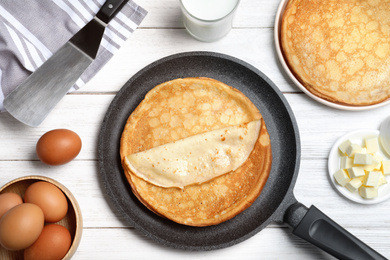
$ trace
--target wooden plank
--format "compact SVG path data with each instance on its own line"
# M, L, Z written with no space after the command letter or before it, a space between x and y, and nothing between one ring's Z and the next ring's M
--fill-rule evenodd
M253 66L262 72L268 77L284 92L301 92L287 77L284 72L276 55L273 38L273 28L250 28L248 29L234 29L224 38L219 41L210 43L206 43L198 41L193 38L183 29L161 29L157 30L139 29L129 38L121 49L117 53L89 83L78 91L82 93L88 92L107 92L118 91L133 75L146 66L164 57L183 52L202 51L207 51L220 53L232 56L242 60Z
M29 175L43 175L54 179L65 185L74 195L80 204L84 221L83 239L73 259L154 259L158 258L185 259L205 258L212 259L334 259L323 251L294 236L286 225L274 223L249 239L235 246L215 251L205 252L190 252L173 249L159 244L137 231L118 214L106 197L99 179L97 149L98 136L105 113L116 93L134 74L149 64L166 56L182 52L197 51L207 51L218 52L236 57L254 66L271 79L284 94L294 113L300 131L301 151L301 165L294 193L298 201L309 207L314 205L353 234L390 259L390 223L387 216L390 211L390 200L374 205L365 205L354 203L344 198L331 186L327 166L327 160L330 149L336 140L347 132L361 128L378 129L382 120L388 116L388 106L369 111L351 112L330 108L313 100L304 94L291 82L283 71L275 52L273 33L274 18L279 2L271 0L241 1L232 30L225 38L213 43L204 43L191 38L182 25L179 0L139 0L135 1L150 12L141 25L124 45L97 75L80 90L66 96L43 123L38 127L34 128L23 125L6 113L0 113L0 186L18 177ZM80 155L73 161L63 166L48 166L41 163L35 153L35 144L41 135L54 128L68 128L78 133L84 142Z
M292 235L290 230L285 228L268 228L245 241L231 247L213 251L200 252L194 251L186 251L164 247L147 237L132 229L85 229L83 235L84 240L81 241L78 251L76 252L75 259L155 259L155 257L169 259L197 259L201 258L217 260L249 259L295 259L306 260L317 259L326 260L335 258L318 248ZM376 234L382 237L389 239L389 234L383 229L377 230L357 229L352 231L357 232L359 236L366 238L367 243L385 256L389 257L390 253L388 247L384 241L377 239ZM115 241L111 240L115 236Z
M144 0L137 0L136 3L148 10L148 14L141 24L141 28L150 28L154 29L161 28L177 28L179 27L184 28L181 17L181 13L179 0L166 0L162 1ZM247 28L260 27L273 27L274 23L274 17L280 1L266 0L259 0L257 1L240 1L239 7L236 14L233 25L235 27Z
M95 160L77 160L65 165L56 167L43 165L40 161L0 161L0 171L2 174L0 181L0 187L16 178L29 175L42 175L55 179L67 187L73 194L79 202L83 215L85 227L113 227L132 226L128 223L124 223L121 215L117 213L116 208L112 207L110 199L106 197L105 192L99 178L98 162ZM308 207L314 205L343 227L348 228L357 228L363 226L369 229L379 229L381 228L390 229L390 223L387 219L385 212L390 212L390 203L388 201L373 205L365 205L354 203L344 198L331 186L328 175L326 165L326 160L303 160L301 166L297 182L295 186L294 193L298 201ZM377 214L382 211L384 214Z
M92 93L88 94L77 94L67 95L39 127L33 128L24 125L15 120L7 113L0 113L0 147L10 147L0 150L0 160L36 160L35 145L41 135L54 128L69 128L79 134L83 142L83 147L77 159L96 159L97 140L103 118L115 94L107 94ZM376 108L374 113L370 111L353 112L334 109L318 103L304 94L284 94L294 114L299 128L303 159L319 158L323 159L327 158L332 146L337 139L350 131L362 128L378 129L380 124L388 115L388 107Z

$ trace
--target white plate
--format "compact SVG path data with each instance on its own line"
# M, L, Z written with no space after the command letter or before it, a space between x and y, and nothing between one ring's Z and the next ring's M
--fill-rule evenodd
M336 183L333 174L339 169L340 161L341 154L338 148L341 143L349 139L353 143L363 146L364 139L368 137L375 137L379 136L379 131L375 130L358 130L349 133L343 136L336 141L331 150L329 155L328 164L328 169L330 180L332 184L342 195L351 200L359 203L366 204L375 204L384 201L390 197L390 177L386 176L388 183L383 185L379 187L378 193L378 197L373 199L365 199L360 196L357 192L351 193L347 188L343 187ZM381 151L379 153L385 158L390 159L384 152L380 146Z
M321 98L313 94L304 87L297 79L293 74L289 68L285 60L281 50L280 41L281 20L286 6L289 0L281 0L277 11L276 16L274 27L274 39L277 55L282 66L284 70L288 76L293 82L297 87L310 97L315 100L327 106L343 110L354 111L359 111L372 109L384 106L390 103L390 99L380 103L371 105L363 106L353 106L343 105L336 103L331 102Z

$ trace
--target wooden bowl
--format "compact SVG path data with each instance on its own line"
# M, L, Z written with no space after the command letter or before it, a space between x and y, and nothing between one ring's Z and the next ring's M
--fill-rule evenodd
M64 193L67 198L68 202L68 211L66 216L61 220L56 223L62 225L68 229L71 235L72 239L72 243L70 249L64 257L65 260L69 259L73 256L77 249L81 238L83 226L81 211L77 202L73 195L65 186L58 182L50 178L42 176L26 176L14 180L6 184L0 188L0 194L7 192L11 192L19 194L23 199L25 191L29 185L35 182L40 181L45 181L53 184L57 187ZM6 260L23 259L23 250L14 251L10 251L0 246L0 259Z

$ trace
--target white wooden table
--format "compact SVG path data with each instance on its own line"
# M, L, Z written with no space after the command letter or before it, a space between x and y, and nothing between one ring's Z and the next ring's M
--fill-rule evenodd
M0 114L0 186L18 177L29 175L42 175L50 177L62 183L69 188L79 202L83 214L84 228L82 238L74 259L184 259L195 259L201 257L211 259L334 259L326 253L293 235L288 227L284 225L272 224L253 237L237 245L220 250L204 252L188 252L165 247L149 239L128 224L116 214L106 198L98 179L97 143L98 135L105 112L117 92L129 78L145 66L156 60L175 53L190 51L214 51L234 56L256 67L271 79L284 94L294 112L300 132L302 150L300 171L294 192L297 199L307 206L314 204L335 221L386 257L390 258L390 200L374 205L363 205L351 202L340 196L332 187L327 176L327 164L328 154L333 143L341 136L350 131L362 128L378 129L382 120L390 114L390 106L369 111L355 112L342 111L327 107L314 101L299 90L285 75L276 57L273 38L273 27L275 14L279 4L278 0L247 0L241 1L234 24L234 29L222 40L212 43L204 43L191 38L182 25L179 0L138 0L137 3L147 9L149 13L141 25L108 64L82 89L66 96L49 116L39 127L34 128L26 126L16 121L7 113ZM63 166L49 167L40 162L35 153L35 145L39 137L46 132L56 128L66 128L74 130L81 136L83 143L82 151L74 161Z

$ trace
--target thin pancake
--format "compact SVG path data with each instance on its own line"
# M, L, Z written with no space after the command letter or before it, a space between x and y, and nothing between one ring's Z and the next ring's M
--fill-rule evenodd
M248 98L237 90L218 81L206 78L184 78L163 83L150 91L145 98L130 116L123 132L121 142L121 156L125 173L134 193L144 205L154 212L182 224L197 226L202 226L218 224L233 217L251 205L261 191L268 177L271 165L271 149L269 136L263 120L258 110ZM154 185L138 177L127 168L123 159L127 155L152 148L157 146L201 133L230 126L251 122L251 121L261 119L261 127L260 134L254 149L245 163L235 171L223 175L205 183L187 186L183 189L175 188L165 188Z
M183 79L177 79L160 84L148 92L144 99L130 116L122 134L121 153L121 158L129 154L149 149L164 144L194 135L217 129L249 122L261 118L259 111L247 97L237 90L227 85L213 79L205 78L187 78Z
M125 157L124 162L130 171L139 177L157 186L164 187L174 187L183 188L190 185L203 183L234 170L241 166L248 158L254 148L256 142L260 133L261 123L260 119L248 123L214 130L182 139L162 145L137 153L131 154Z
M370 105L378 103L390 98L390 2L377 0L358 0L354 1L346 0L331 1L313 0L290 0L286 8L282 19L281 32L281 42L283 53L288 64L293 73L304 86L313 94L332 102L348 105Z

